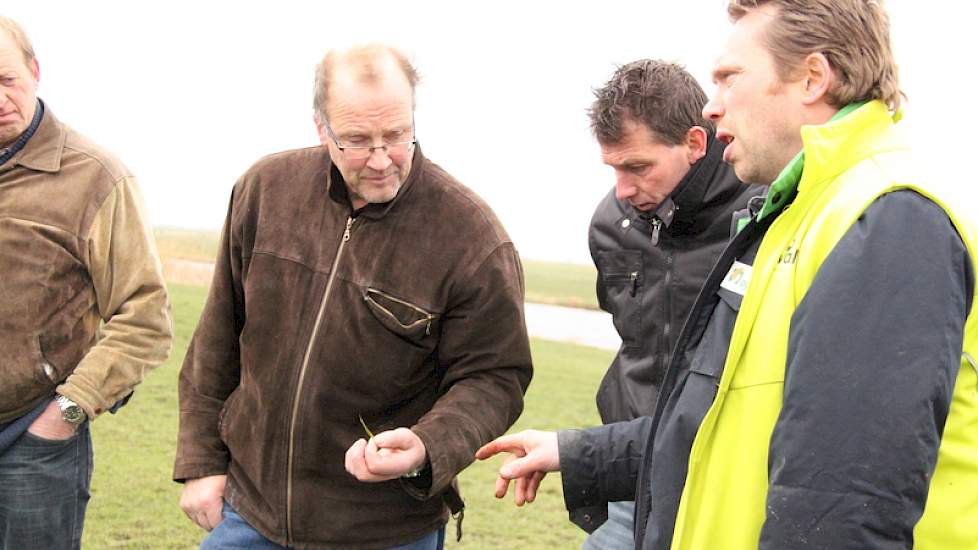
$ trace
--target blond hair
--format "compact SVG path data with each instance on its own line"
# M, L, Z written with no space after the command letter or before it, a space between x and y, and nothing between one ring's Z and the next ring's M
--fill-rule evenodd
M314 86L313 103L314 112L321 122L327 120L326 111L329 86L331 82L332 70L338 58L342 56L346 62L356 70L358 78L363 82L368 84L377 82L380 77L380 62L386 57L392 58L397 65L403 72L409 83L413 94L420 77L415 67L401 50L385 44L373 43L353 47L344 51L330 50L318 65L316 69Z
M786 81L791 79L805 58L812 53L823 53L836 76L826 95L830 104L838 108L854 102L875 99L881 100L894 112L899 108L903 94L899 89L898 72L890 41L889 18L882 5L882 0L729 0L727 12L734 23L752 11L765 5L772 5L778 9L765 31L763 41L774 58L780 78Z
M33 47L29 39L21 26L14 20L4 16L0 16L0 30L4 31L10 36L21 51L26 65L30 66L31 62L35 59L35 55Z

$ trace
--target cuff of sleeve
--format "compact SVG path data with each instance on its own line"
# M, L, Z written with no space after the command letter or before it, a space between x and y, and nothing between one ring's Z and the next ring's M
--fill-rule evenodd
M425 446L427 456L426 469L428 473L429 485L423 490L416 485L412 494L416 498L423 500L439 494L449 486L457 473L452 470L450 457L445 445L438 445L435 440L425 427L416 424L410 428L422 441Z
M398 478L402 487L409 495L418 500L426 500L431 497L432 475L432 469L430 461L426 461L425 465L417 476Z
M226 462L223 466L214 463L205 464L201 463L193 463L185 464L177 463L174 467L172 478L174 482L182 483L187 480L194 479L216 475L226 475L228 470Z
M558 452L561 469L561 478L566 509L572 512L578 508L589 507L604 504L597 483L597 479L593 470L593 459L590 445L586 444L585 431L573 429L557 431Z
M93 420L109 408L102 405L102 398L95 391L87 391L73 383L67 382L55 388L56 393L65 397L78 404L85 412L89 421Z

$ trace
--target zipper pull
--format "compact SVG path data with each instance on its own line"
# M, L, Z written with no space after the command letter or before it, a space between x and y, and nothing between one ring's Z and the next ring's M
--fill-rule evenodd
M660 230L662 225L662 220L657 217L652 220L651 242L653 246L657 246L659 239Z
M351 233L351 229L354 219L352 216L348 218L345 230L342 239L344 243L350 240Z
M631 287L630 292L631 297L635 298L637 290L638 275L639 275L638 271L634 271L629 274L629 279Z
M427 322L426 326L425 333L426 336L430 336L431 332L431 325L433 317L434 316L429 314L427 317Z

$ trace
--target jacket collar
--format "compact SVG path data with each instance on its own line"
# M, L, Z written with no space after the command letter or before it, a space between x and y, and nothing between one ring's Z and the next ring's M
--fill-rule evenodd
M45 103L43 116L37 129L21 150L12 157L9 162L20 165L34 170L46 172L58 172L61 167L61 159L66 139L66 131Z
M766 202L758 214L758 219L779 211L794 199L797 193L816 192L820 185L831 180L864 159L884 151L905 148L904 144L888 130L902 118L902 110L891 114L883 101L874 100L850 104L842 108L825 124L802 126L800 130L803 144L803 148L782 171L771 185Z
M803 126L801 130L805 167L798 185L800 193L807 187L832 179L861 161L882 152L905 147L904 143L889 131L902 116L902 111L892 114L881 100L875 100L860 104L848 105L827 123L815 126Z
M355 213L358 216L364 216L370 219L383 219L398 203L403 202L405 196L410 194L414 187L416 187L415 181L421 179L426 160L421 151L420 144L415 144L412 165L407 178L393 199L385 203L368 204ZM334 163L330 159L327 175L327 187L330 198L334 201L341 204L352 211L352 206L350 202L347 187L341 173Z
M713 188L721 185L723 178L717 178L717 171L723 169L722 158L725 145L712 136L708 138L706 154L694 164L669 196L654 211L637 214L647 222L658 219L664 228L668 228L675 223L688 227L696 222L698 213L711 202L708 197L718 194L721 190ZM626 201L625 205L637 212Z

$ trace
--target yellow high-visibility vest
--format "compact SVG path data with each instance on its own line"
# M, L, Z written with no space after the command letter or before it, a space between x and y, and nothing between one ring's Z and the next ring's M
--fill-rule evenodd
M962 239L978 274L978 233L947 204L916 180L907 150L895 132L893 117L882 102L871 101L844 117L824 125L802 127L805 165L795 201L774 221L760 244L750 281L736 321L717 394L694 439L671 546L673 550L756 550L764 520L768 481L768 448L782 405L790 321L822 263L851 226L875 199L892 190L913 189L944 208ZM962 359L923 516L914 529L915 549L961 550L978 548L978 374L972 358L978 358L978 300L973 299L965 326Z

